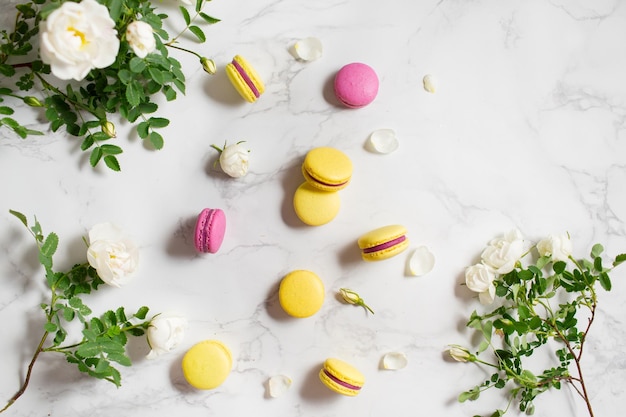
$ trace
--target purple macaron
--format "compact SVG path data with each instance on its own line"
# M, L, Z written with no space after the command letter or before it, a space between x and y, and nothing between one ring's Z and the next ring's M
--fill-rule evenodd
M199 215L196 221L194 243L196 248L199 252L210 253L215 253L219 250L224 238L226 223L225 213L220 209L214 209L204 208Z
M359 108L368 105L374 100L378 93L379 83L378 77L375 71L369 66L365 64L356 62L348 64L341 68L335 76L334 85L335 95L342 104L350 108Z

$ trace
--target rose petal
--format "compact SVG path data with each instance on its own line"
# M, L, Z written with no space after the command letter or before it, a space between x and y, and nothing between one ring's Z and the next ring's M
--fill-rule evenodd
M423 86L424 90L430 93L435 93L437 87L437 83L435 77L429 74L428 74L423 77Z
M299 41L294 45L295 57L304 61L314 61L322 56L323 47L321 41L317 38L313 37L309 37Z
M383 368L389 370L398 370L403 368L407 366L408 362L407 358L405 354L401 352L391 352L383 355Z
M288 377L284 375L277 375L270 378L268 382L268 393L272 398L276 398L284 394L290 387L293 381Z
M373 132L370 136L368 140L368 147L372 150L379 153L383 154L387 154L394 151L399 147L399 143L396 137L395 131L391 129L380 129Z
M409 260L409 269L411 274L415 276L420 276L425 274L429 272L433 269L435 261L434 255L432 254L426 246L420 246L414 251Z

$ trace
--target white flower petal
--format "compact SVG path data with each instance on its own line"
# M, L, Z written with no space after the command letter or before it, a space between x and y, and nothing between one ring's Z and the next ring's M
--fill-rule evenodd
M277 375L270 378L268 382L268 393L272 398L276 398L282 395L287 391L288 391L293 381L288 377L284 375Z
M309 37L299 41L294 45L295 57L304 61L312 61L318 59L322 56L323 47L321 41L317 38L313 37Z
M384 355L382 363L384 369L391 370L398 370L403 368L407 366L408 362L407 358L405 354L401 352L391 352Z
M412 275L417 276L421 276L426 274L432 270L434 266L435 262L435 257L426 246L420 246L414 251L409 260L409 270Z
M399 143L394 130L390 129L380 129L371 133L368 140L367 147L371 150L378 153L385 154L391 153L397 149L399 145Z
M437 85L437 81L433 75L429 74L428 74L423 77L423 86L424 90L430 93L435 93L436 91Z

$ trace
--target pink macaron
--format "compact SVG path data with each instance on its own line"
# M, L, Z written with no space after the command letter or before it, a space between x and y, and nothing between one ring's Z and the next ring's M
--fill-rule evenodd
M204 208L199 215L196 222L194 242L196 249L201 252L210 253L216 253L219 249L223 241L226 227L226 220L224 212L220 209L214 209Z
M368 105L374 100L378 93L379 83L378 77L375 71L369 66L365 64L356 62L348 64L344 66L337 72L334 82L334 87L335 95L341 103L350 108L359 108Z

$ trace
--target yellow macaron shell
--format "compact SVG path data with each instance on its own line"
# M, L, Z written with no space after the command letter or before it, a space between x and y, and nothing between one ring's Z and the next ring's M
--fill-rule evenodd
M327 223L334 219L338 213L341 205L339 193L329 192L322 191L314 187L309 182L304 182L298 188L294 194L293 201L294 210L299 219L306 224L312 226L319 226Z
M367 261L376 261L390 258L406 250L409 246L409 240L406 236L407 231L405 227L400 225L388 225L371 231L361 236L358 240L358 245L361 250L362 258ZM373 248L391 241L404 237L404 240L389 247L371 252L367 252Z
M233 63L231 62L226 67L226 73L231 83L242 97L249 102L256 102L257 97L242 76ZM256 88L260 96L265 90L264 85L254 68L242 57L240 55L236 55L233 59L245 72L250 80Z
M325 290L323 282L316 274L311 271L305 270L294 270L285 276L282 280L279 287L279 302L284 311L291 316L298 318L304 318L309 317L316 313L321 307L323 303L325 295Z
M322 383L334 392L348 396L357 396L365 382L365 377L360 371L351 365L339 359L334 358L330 358L325 361L322 369L320 370L319 377Z
M232 367L232 358L230 350L222 343L216 340L206 340L196 344L189 349L184 356L182 362L182 368L184 376L188 383L197 389L208 390L213 389L221 385L229 375Z
M350 181L353 170L353 166L351 160L346 154L339 150L331 147L319 147L309 151L305 157L302 167L303 174L306 180L313 186L324 191L337 191L346 187Z

